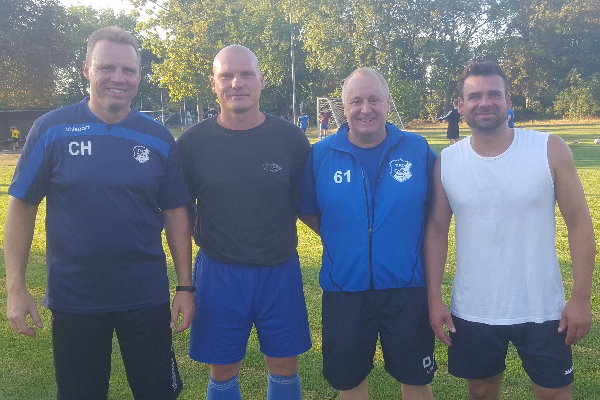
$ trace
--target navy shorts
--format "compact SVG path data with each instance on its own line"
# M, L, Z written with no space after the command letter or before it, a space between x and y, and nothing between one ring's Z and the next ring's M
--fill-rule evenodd
M281 264L270 266L233 265L219 262L200 251L196 258L194 279L196 287L196 310L190 333L190 357L197 361L209 364L231 364L242 360L246 353L247 342L253 325L256 327L261 351L266 356L278 358L298 356L311 348L311 342L306 305L302 285L302 279L298 257L295 255Z
M467 321L453 316L456 333L451 334L452 344L448 349L448 356L449 372L454 376L467 379L483 379L495 376L503 372L506 366L505 361L509 342L513 343L521 359L524 370L535 384L544 388L560 388L573 383L573 368L571 347L565 344L566 331L558 334L558 321L549 321L542 323L527 323L512 325L491 325Z
M106 400L108 395L111 361L113 333L116 332L129 384L135 399L154 400L176 399L183 388L173 350L170 323L170 306L168 302L158 306L122 311L102 313L78 313L52 312L52 335L54 359L58 390L57 399L67 399Z
M428 306L425 288L403 288L399 289L374 290L358 292L324 292L322 302L323 336L323 375L332 387L338 390L349 390L360 384L368 375L372 369L377 340L381 342L386 371L401 383L412 385L423 385L431 383L437 366L434 357L434 335L428 320Z

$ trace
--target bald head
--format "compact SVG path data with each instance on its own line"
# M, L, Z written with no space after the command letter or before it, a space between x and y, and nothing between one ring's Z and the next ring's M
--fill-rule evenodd
M213 74L210 79L213 92L217 95L221 107L220 124L229 117L235 117L238 122L242 116L244 121L248 120L257 121L264 117L259 108L259 101L261 92L264 87L264 78L259 69L258 62L256 55L246 47L238 45L232 45L224 48L216 55L213 64ZM245 125L252 125L251 122Z
M236 44L225 47L218 52L214 59L213 64L213 76L215 72L221 69L221 65L225 63L231 63L241 59L245 60L247 62L249 61L253 68L255 68L256 72L260 73L257 56L250 50L246 47Z

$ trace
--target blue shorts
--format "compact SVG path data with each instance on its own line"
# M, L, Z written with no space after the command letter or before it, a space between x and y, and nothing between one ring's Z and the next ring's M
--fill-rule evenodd
M320 127L320 129L324 130L328 130L328 124L321 124Z
M573 368L571 347L565 344L566 331L558 334L558 321L549 321L542 323L527 323L512 325L491 325L467 321L453 315L453 319L457 333L451 334L452 344L448 349L448 362L449 372L456 377L468 379L483 379L495 376L503 372L506 366L505 361L509 342L513 343L521 359L524 370L535 384L544 388L560 388L573 383Z
M190 357L197 361L209 364L231 364L242 360L246 353L247 342L253 325L256 327L261 351L266 356L279 358L296 356L310 350L311 342L306 305L303 290L299 260L297 254L279 265L271 266L233 265L220 262L200 251L197 256L195 265L196 309L190 332Z
M428 306L425 287L376 290L357 292L324 292L322 312L323 326L323 375L332 387L338 390L349 390L360 384L367 376L372 369L377 340L380 339L386 371L401 383L412 385L425 385L431 382L437 367L434 357L434 335L428 320Z

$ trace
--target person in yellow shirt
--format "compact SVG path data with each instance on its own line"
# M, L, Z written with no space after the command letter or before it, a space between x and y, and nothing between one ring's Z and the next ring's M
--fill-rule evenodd
M12 141L12 150L14 151L18 150L18 144L20 136L20 131L15 127L17 126L12 126L8 129L10 129Z

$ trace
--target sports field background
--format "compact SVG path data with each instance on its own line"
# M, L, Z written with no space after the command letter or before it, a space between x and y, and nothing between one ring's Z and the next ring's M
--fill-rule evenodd
M38 336L33 339L13 333L6 320L6 295L3 253L0 253L0 400L9 399L43 400L56 398L51 347L50 312L40 306L44 328L38 330ZM301 259L313 344L312 350L299 357L304 399L336 399L336 392L330 388L321 376L320 301L321 292L318 282L321 249L319 238L299 222L299 253ZM539 129L560 135L571 146L593 218L597 244L600 237L600 145L594 145L593 140L600 137L600 121L584 121L577 123L559 121L550 123L518 124L520 128ZM574 347L575 377L575 398L587 400L600 399L600 283L599 258L596 257L592 303L595 324L590 335ZM175 336L174 342L180 370L185 387L180 399L203 399L207 384L208 372L206 367L187 358L188 336L186 332ZM245 400L265 399L267 377L254 333L251 338L240 379ZM39 306L44 293L45 277L44 205L40 205L27 276L28 285ZM437 400L467 399L466 383L447 374L446 347L437 341L436 356L439 367L432 387ZM514 400L533 399L527 376L523 372L515 351L511 348L500 399ZM381 353L377 351L374 370L369 377L371 400L400 399L398 384L384 371ZM8 199L8 189L19 155L0 153L0 247L3 243L4 224ZM132 399L115 341L111 382L110 399ZM570 261L565 225L559 217L558 222L557 247L568 297L571 285ZM438 153L447 143L444 124L406 128L425 136ZM447 271L444 281L445 299L449 298L454 262L454 246L451 240ZM314 143L317 130L311 130L308 135ZM169 272L174 287L175 275L171 264ZM468 131L461 127L461 137Z

